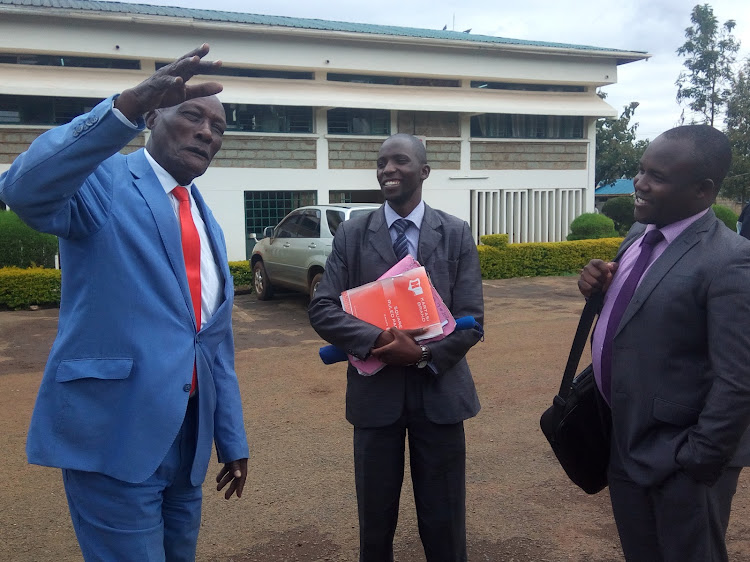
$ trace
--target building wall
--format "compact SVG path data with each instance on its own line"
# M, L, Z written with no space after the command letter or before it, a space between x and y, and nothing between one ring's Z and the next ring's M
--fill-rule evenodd
M142 70L118 70L0 65L8 80L0 81L0 94L38 96L105 97L137 83L153 72L156 62L172 60L195 47L195 36L211 44L210 57L230 66L313 72L314 80L304 82L312 94L328 87L327 72L345 72L458 79L460 88L409 88L412 106L368 106L391 111L391 133L407 132L423 139L432 171L422 190L425 202L468 221L476 237L493 232L509 232L512 241L563 239L573 216L593 208L595 117L602 113L588 113L567 103L575 95L594 97L594 88L617 81L617 59L588 53L557 52L434 40L398 39L310 30L257 27L138 16L104 18L68 10L54 16L0 11L0 53L43 52L81 56L140 58ZM326 102L314 107L313 134L244 133L226 132L224 144L207 173L196 181L225 232L230 260L246 258L245 191L313 191L319 204L329 202L329 192L378 190L374 169L378 150L386 136L327 135ZM470 113L463 105L461 91L468 93L471 80L574 84L586 87L585 94L549 94L542 106L552 114L584 116L584 139L571 141L471 138ZM254 97L261 85L282 99L295 80L218 77L226 86L219 98L226 103L261 103ZM46 128L0 125L0 173ZM440 90L453 99L436 111L414 111L414 101L422 102ZM522 100L539 95L535 92L514 92L496 113L524 112ZM337 83L342 96L340 107L359 107L346 97L346 84ZM372 85L372 94L391 91L401 86ZM138 136L124 151L144 145L147 132ZM493 92L483 91L482 99L492 99Z
M316 153L316 138L311 136L306 137L235 134L227 133L224 138L222 148L216 156L212 165L217 167L236 168L274 168L313 169L317 168Z
M330 169L374 169L375 163L382 139L360 139L356 137L350 137L346 138L333 138L328 140L328 160Z
M552 141L543 143L533 142L503 142L481 141L474 139L471 144L471 168L477 170L491 170L514 169L531 170L536 169L559 170L586 170L588 149L587 142L558 142Z

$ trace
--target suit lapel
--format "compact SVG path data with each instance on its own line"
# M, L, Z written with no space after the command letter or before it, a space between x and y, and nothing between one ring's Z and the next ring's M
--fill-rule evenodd
M187 280L187 276L183 257L179 223L169 200L146 158L142 149L127 156L128 166L134 177L134 183L146 202L151 212L161 238L164 249L182 293L186 307L195 326L195 318Z
M394 252L390 235L387 223L385 219L384 205L379 210L374 213L368 228L370 232L369 240L369 244L372 250L379 254L385 263L393 265L397 262L397 258Z
M425 204L424 216L420 230L418 246L418 261L427 268L427 262L433 254L441 239L442 222L439 216L432 208Z
M195 200L205 226L214 259L217 265L223 284L223 299L219 306L210 319L203 328L204 332L210 328L213 324L226 325L221 318L225 313L226 304L232 301L232 297L234 290L231 277L228 273L228 261L222 235L216 222L210 210L202 197L194 183L191 187L191 192Z
M646 272L624 313L615 336L641 308L651 293L673 267L694 245L698 243L705 233L716 220L714 213L710 210L705 215L686 228L666 249L657 259Z

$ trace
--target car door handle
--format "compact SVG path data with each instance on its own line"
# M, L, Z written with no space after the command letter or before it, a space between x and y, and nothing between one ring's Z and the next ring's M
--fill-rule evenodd
M285 242L283 245L284 248L289 248L291 246L290 242Z
M309 250L310 249L315 249L317 247L316 243L312 242L308 245Z

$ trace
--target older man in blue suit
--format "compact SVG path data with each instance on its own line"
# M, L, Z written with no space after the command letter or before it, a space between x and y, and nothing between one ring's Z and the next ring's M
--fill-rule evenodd
M219 64L202 61L210 48L204 45L156 72L140 84L100 103L89 113L40 136L0 178L0 196L30 227L59 236L63 268L59 329L43 377L28 436L27 452L30 463L61 468L73 523L85 560L194 560L200 520L202 487L215 441L219 459L218 491L229 485L224 496L241 495L247 474L248 447L235 368L231 316L233 289L222 232L192 181L203 174L221 145L226 123L223 107L215 96L223 87L214 82L188 86L190 78ZM118 152L147 126L151 132L146 148L126 156Z

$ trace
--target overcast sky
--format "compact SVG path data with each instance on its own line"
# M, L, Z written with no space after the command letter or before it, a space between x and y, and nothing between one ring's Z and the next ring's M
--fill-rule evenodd
M617 84L605 88L608 102L620 111L631 101L641 102L634 119L639 124L639 138L652 138L677 124L682 110L675 100L677 90L675 82L681 70L683 59L675 51L685 42L684 29L691 25L690 14L697 2L693 0L448 0L243 0L151 0L138 3L243 12L249 13L437 29L447 26L460 32L471 28L471 33L521 39L569 43L647 52L652 55L651 59L619 66ZM709 2L720 24L730 19L736 20L734 35L741 43L738 62L750 58L750 0L714 0Z

